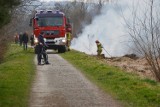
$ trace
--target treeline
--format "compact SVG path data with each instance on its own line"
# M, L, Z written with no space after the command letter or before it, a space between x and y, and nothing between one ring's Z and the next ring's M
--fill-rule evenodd
M12 10L13 8L14 10L15 6L19 5L21 1L19 0L0 0L0 28L1 28L6 24L10 22Z
M160 15L159 17L160 11L159 12L160 6L160 1L158 0L147 0L139 2L139 4L136 4L134 8L136 8L134 11L134 9L131 11L132 15L132 22L126 22L128 33L129 37L130 36L135 48L134 49L138 54L144 57L150 66L150 69L158 81L160 82ZM143 8L139 7L142 6L143 6Z
M7 38L5 34L6 31L3 30L6 30L2 28L11 21L11 18L13 9L21 3L21 0L0 0L0 62L1 62L5 53L7 49Z

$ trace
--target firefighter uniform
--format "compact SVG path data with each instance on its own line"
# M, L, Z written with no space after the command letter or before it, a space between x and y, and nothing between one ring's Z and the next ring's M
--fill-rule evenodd
M102 52L102 48L103 48L101 43L97 40L94 42L96 42L97 48L97 55L100 56Z
M69 31L67 34L67 44L68 50L70 50L70 46L71 38L71 33Z

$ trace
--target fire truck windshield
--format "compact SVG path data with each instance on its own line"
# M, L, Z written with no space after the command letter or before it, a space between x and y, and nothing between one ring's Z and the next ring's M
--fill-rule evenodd
M49 26L62 26L63 24L63 17L40 17L42 18L38 18L38 26L42 27Z

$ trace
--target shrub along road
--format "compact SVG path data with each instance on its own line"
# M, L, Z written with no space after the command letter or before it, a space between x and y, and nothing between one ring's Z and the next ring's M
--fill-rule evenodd
M120 104L117 103L117 101L113 100L109 95L105 94L101 91L93 84L82 75L81 72L74 67L57 54L49 54L49 59L50 65L45 65L37 66L36 78L35 78L31 92L30 107L120 107ZM35 63L37 64L36 57L35 59Z

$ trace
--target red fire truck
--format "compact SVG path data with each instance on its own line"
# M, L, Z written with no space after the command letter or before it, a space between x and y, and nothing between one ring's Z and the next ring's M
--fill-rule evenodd
M67 50L66 41L66 35L69 31L71 34L71 25L69 20L70 19L66 17L64 13L57 10L58 11L47 10L49 11L40 10L42 11L38 11L33 15L35 16L31 19L30 24L31 25L33 26L34 40L35 45L38 42L37 37L39 36L40 32L44 32L44 40L48 46L47 49L51 49L58 50L59 53L62 53L66 51Z

